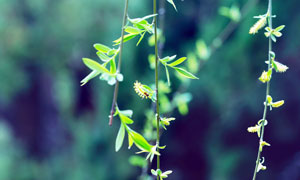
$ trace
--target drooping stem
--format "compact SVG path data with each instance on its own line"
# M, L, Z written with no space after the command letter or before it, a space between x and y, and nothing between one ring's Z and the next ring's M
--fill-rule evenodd
M156 142L157 148L159 146L160 135L159 130L160 120L159 103L158 79L158 58L159 60L158 53L158 48L157 31L157 16L155 16L154 19L154 26L155 44L155 83L156 89L155 87L156 95L156 112L157 128L156 126L157 132L157 138ZM157 14L157 1L155 0L153 0L153 14ZM161 156L157 155L157 169L160 169L160 157ZM157 180L159 180L159 176L157 176ZM159 151L159 148L156 150Z
M266 91L266 95L264 109L262 121L261 128L259 144L257 157L256 162L255 170L253 176L253 180L257 179L256 178L257 173L259 164L260 162L261 152L260 143L263 142L264 130L266 117L267 111L267 97L269 96L270 86L270 81L268 81L267 84ZM272 29L272 0L269 0L268 11L267 16L268 14L268 20L270 29ZM271 56L270 52L272 51L272 41L271 36L269 36L269 40L268 57L268 71L272 68L271 65Z
M119 56L118 61L117 74L120 73L122 60L123 41L124 39L124 31L127 19L128 5L128 1L130 0L125 0L125 4L123 18L121 33L121 39L119 49ZM115 112L115 108L117 104L117 100L119 87L119 82L117 78L114 90L114 92L112 104L110 116L109 123L110 127L112 125L113 117L113 116Z

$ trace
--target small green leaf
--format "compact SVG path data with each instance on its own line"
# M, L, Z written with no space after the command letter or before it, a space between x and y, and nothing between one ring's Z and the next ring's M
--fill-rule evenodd
M101 73L106 73L110 74L110 73L107 69L97 62L91 59L87 58L82 58L84 64L89 68L94 71L94 70Z
M177 12L177 9L173 1L174 0L167 0L174 8Z
M277 37L281 37L282 35L282 33L280 32L274 31L273 34L274 35Z
M102 52L100 51L99 51L96 53L99 58L103 61L106 62L110 60L110 57L109 57Z
M113 58L110 62L110 70L111 74L115 74L116 72L116 64L114 59Z
M134 131L129 128L128 129L129 132L128 132L135 144L140 150L144 151L151 152L151 149L152 147L142 135Z
M102 52L105 53L109 52L109 51L112 49L102 44L96 43L98 44L94 44L94 48L97 50Z
M117 139L116 137L115 150L116 152L119 151L123 143L125 135L125 128L123 124L121 122L120 128L118 132Z
M137 47L143 38L146 32L144 32L139 39L139 40L136 45Z
M130 149L131 148L133 144L133 140L131 136L128 134L128 149Z
M126 124L132 124L134 121L128 117L122 114L119 114L119 116L122 122Z
M282 26L277 27L274 31L280 32L283 28L284 30L285 25L280 25Z
M183 57L175 61L170 64L167 65L173 67L178 65L185 61L187 58L185 57Z
M124 36L123 42L127 42L128 41L138 35L136 34L128 34ZM117 40L113 41L115 44L116 45L120 44L121 38L122 37L118 38Z
M270 36L272 40L272 41L276 42L276 40L275 36L271 34L271 36Z
M142 31L143 33L143 31L135 27L129 26L128 25L125 29L125 33L126 32L130 34L140 34Z
M166 73L168 85L169 87L171 83L170 84L170 80L168 68L169 67L165 66Z
M119 113L124 115L130 118L132 117L133 113L133 111L131 110L118 110Z
M191 73L182 68L174 67L175 70L181 75L187 78L194 79L199 79Z
M95 70L92 71L92 72L79 82L83 83L81 85L81 86L85 85L87 82L95 77L100 74L100 72Z

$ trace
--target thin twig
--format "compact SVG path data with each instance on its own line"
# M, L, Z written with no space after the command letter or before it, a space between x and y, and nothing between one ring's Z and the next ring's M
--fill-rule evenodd
M263 142L264 130L266 117L267 111L267 97L269 96L270 86L270 81L268 81L267 84L266 91L266 95L264 109L262 121L260 136L258 151L257 155L256 164L253 176L253 180L257 179L256 178L257 173L259 164L260 162L261 151L260 146L261 146L260 143ZM272 0L269 0L268 11L268 18L269 26L272 30ZM271 56L270 52L272 51L272 40L270 35L269 37L269 41L268 58L268 62L269 60L268 67L268 73L271 68Z
M121 32L121 39L119 49L119 57L118 61L117 74L120 73L121 68L122 56L123 45L124 35L124 31L127 19L128 3L129 0L125 0L125 5L124 9L123 20ZM110 127L111 126L113 121L113 116L115 112L115 106L117 106L117 101L119 86L119 82L117 78L116 81L114 92L112 104L110 116L109 123Z

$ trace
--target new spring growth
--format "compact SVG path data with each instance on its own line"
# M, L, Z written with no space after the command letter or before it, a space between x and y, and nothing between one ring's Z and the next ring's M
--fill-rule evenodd
M262 151L264 146L272 146L270 144L265 141L260 141L260 143L259 150Z
M167 130L166 127L167 126L171 125L170 124L170 121L174 121L176 119L173 117L169 118L163 117L165 118L160 118L160 120L162 127L166 130Z
M266 14L264 15L256 16L253 18L259 18L259 20L250 28L249 33L250 34L256 34L258 31L259 30L265 26L267 22L267 19L268 15Z
M260 132L263 120L262 118L261 120L259 120L257 124L254 126L248 127L247 130L248 132L253 133L257 133L258 137L260 137ZM265 127L268 123L268 121L266 120L264 120L264 125Z
M287 66L277 61L275 61L275 57L276 57L275 53L272 51L270 51L271 59L271 66L272 64L271 68L274 69L275 69L276 72L281 72L279 73L287 72L285 71L289 68ZM269 64L269 61L265 61L266 64Z
M151 168L151 173L155 176L159 176L160 178L160 180L162 180L168 177L168 175L169 175L173 172L170 170L163 172L159 169L156 170L152 169Z
M263 165L264 161L264 156L261 161L260 161L258 165L257 172L259 172L261 170L266 170L267 168L267 167Z
M282 100L274 102L273 101L272 97L269 95L267 97L267 106L270 106L270 110L272 110L272 106L273 108L277 108L283 105L284 104L284 100Z
M137 81L135 82L133 87L135 91L140 97L144 99L144 98L147 99L149 98L150 99L154 102L156 101L155 92L154 90L153 90L148 86L140 83L140 82Z
M271 37L271 38L275 43L276 41L276 37L281 37L282 35L282 33L280 32L285 26L286 25L282 25L274 29L272 29L269 27L267 27L265 28L266 32L264 33L266 37Z

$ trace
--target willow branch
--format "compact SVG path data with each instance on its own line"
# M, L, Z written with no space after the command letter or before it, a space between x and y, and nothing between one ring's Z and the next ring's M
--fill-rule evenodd
M127 19L128 3L129 0L125 0L125 5L124 9L123 20L121 32L121 39L119 49L119 57L118 61L117 74L120 73L122 60L123 43L124 37L124 31ZM116 79L116 83L115 85L113 98L111 110L109 122L110 127L111 126L113 121L113 116L115 112L115 107L117 104L117 100L119 87L119 83L118 79Z

